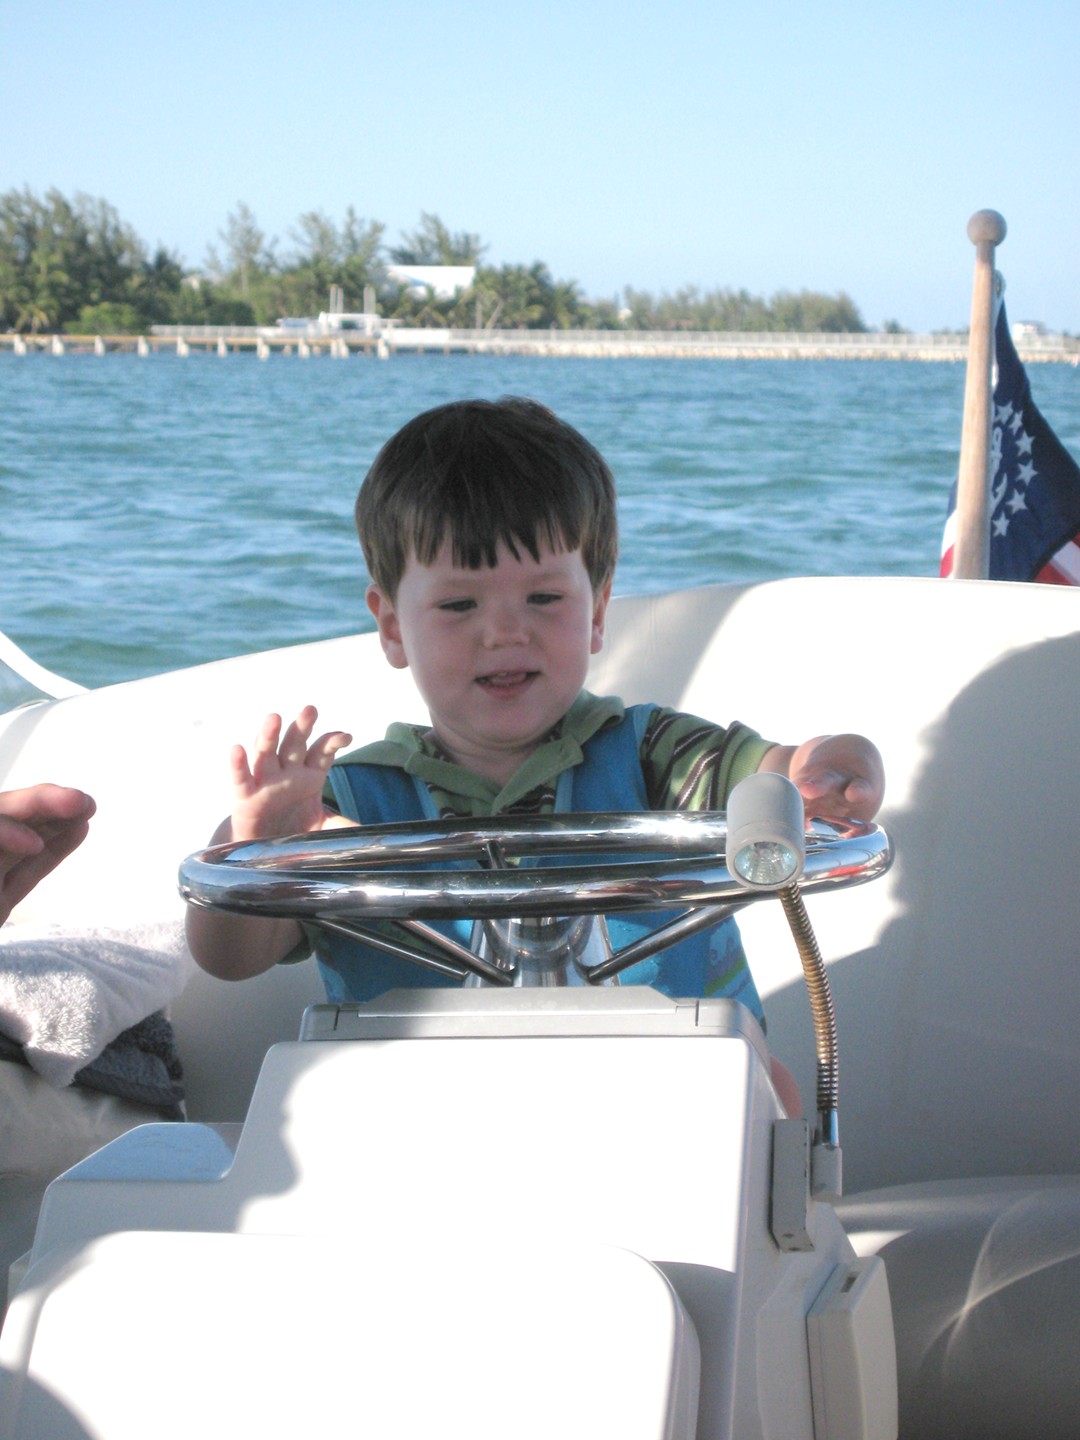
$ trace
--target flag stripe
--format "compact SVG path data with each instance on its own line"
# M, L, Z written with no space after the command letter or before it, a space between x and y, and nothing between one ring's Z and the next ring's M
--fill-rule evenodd
M1037 577L1042 583L1052 583L1072 585L1080 585L1080 546L1073 540L1059 550L1052 558Z
M939 574L944 578L951 576L953 571L956 524L955 508L948 513L943 535L942 551Z

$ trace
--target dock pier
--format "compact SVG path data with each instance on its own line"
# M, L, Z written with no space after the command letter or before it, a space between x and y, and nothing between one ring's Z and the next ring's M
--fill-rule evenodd
M276 356L348 358L359 356L387 359L402 355L445 354L589 358L846 360L967 361L967 334L726 332L441 329L384 325L372 333L340 329L328 332L287 330L269 327L157 326L147 335L0 334L0 346L18 355L46 352L54 355L132 353L142 357L165 353L186 357L196 353L227 355L249 353L264 361ZM1058 362L1080 366L1080 337L1034 334L1014 339L1022 363Z

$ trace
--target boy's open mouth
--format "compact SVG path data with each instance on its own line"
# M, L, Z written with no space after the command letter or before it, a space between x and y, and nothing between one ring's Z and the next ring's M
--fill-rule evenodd
M534 676L536 672L524 670L499 672L477 677L477 683L492 689L511 688L523 684Z

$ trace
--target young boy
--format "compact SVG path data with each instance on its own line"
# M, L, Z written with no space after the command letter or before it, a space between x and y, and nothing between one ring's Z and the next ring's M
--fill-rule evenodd
M739 723L725 728L668 710L593 697L583 690L590 657L601 649L617 553L615 489L607 464L581 435L535 402L514 398L446 404L414 418L383 446L360 490L355 515L371 582L366 597L390 665L411 668L431 725L392 725L384 740L336 761L351 737L335 730L312 740L317 713L309 706L285 730L275 714L265 720L250 760L240 745L232 750L235 808L213 837L215 843L308 832L339 825L448 816L657 809L722 809L736 780L758 769L789 774L815 814L869 820L880 806L884 787L881 759L869 741L854 735L817 737L798 747L773 745ZM761 1020L763 1012L732 920L624 972L621 982L651 984L670 995L737 995ZM200 966L223 979L246 979L305 947L300 924L190 908L188 942ZM454 983L340 937L316 941L330 999L368 999L392 986ZM617 944L637 922L624 916L609 921Z

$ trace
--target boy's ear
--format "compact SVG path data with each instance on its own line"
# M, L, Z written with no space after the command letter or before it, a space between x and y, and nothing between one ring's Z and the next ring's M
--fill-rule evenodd
M609 580L600 590L594 593L594 606L590 650L590 654L597 654L602 648L603 644L607 609L611 596L613 581Z
M365 595L366 603L376 622L382 647L389 663L395 668L408 668L408 660L404 650L398 618L391 602L378 586L373 583L368 586Z

